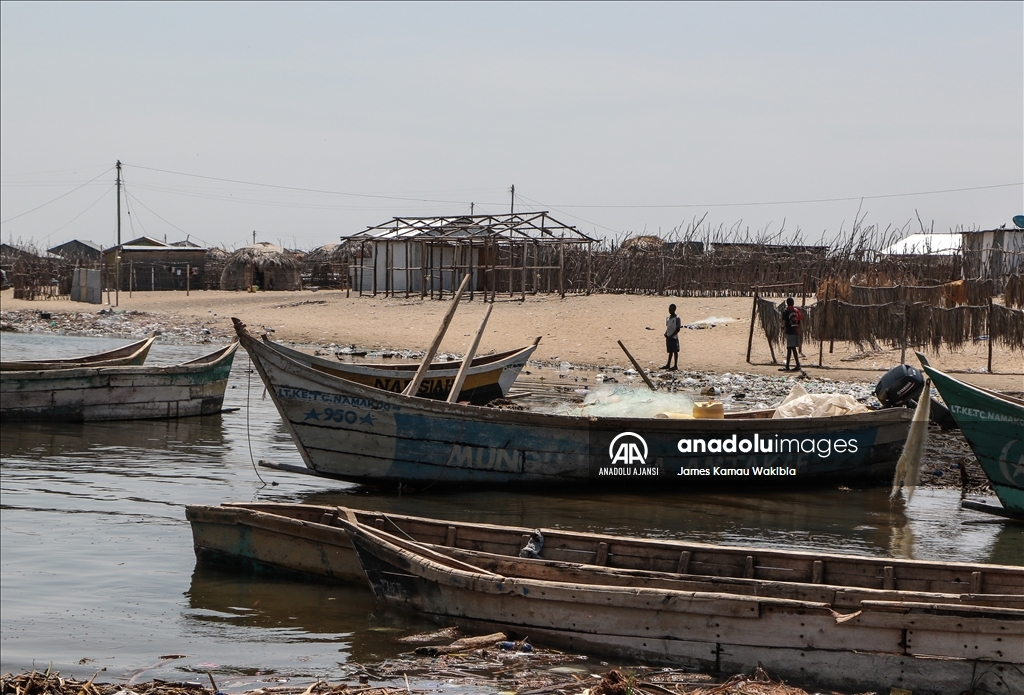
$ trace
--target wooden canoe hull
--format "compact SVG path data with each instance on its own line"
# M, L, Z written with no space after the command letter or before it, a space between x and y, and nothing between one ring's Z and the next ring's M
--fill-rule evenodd
M690 589L747 593L770 590L781 596L826 602L835 606L854 606L864 598L880 600L893 599L896 591L920 593L919 601L979 603L994 602L1024 606L1024 568L970 563L934 562L747 547L726 546L671 540L634 538L542 528L546 540L543 557L571 569L586 565L590 571L603 570L622 574L650 572L654 575L629 574L631 584L681 580L679 575L687 575ZM346 532L336 524L342 510L329 506L253 502L187 506L185 515L191 524L197 556L254 563L331 580L362 583L364 579ZM496 557L515 560L532 528L452 521L350 509L361 523L385 530L391 529L418 542L458 551L490 553ZM782 583L799 587L783 592ZM494 565L492 571L505 571L504 565Z
M508 630L537 642L585 652L735 673L762 662L772 673L801 682L819 682L861 690L896 684L920 692L961 692L976 674L978 656L993 659L986 681L994 692L1014 692L994 685L994 678L1013 679L1005 654L1022 638L1006 622L970 613L975 606L1021 604L1019 594L1024 592L1024 568L873 558L611 536L545 529L544 561L515 558L529 529L360 511L352 511L359 523L382 529L400 529L401 534L465 561L489 552L500 557L484 573L526 563L535 575L519 568L518 593L466 598L461 588L444 586L419 576L400 561L364 560L372 571L365 573L343 523L348 511L330 506L254 503L188 507L197 557L259 565L327 580L365 583L371 574L380 600L476 631ZM588 575L600 574L600 613L578 600ZM862 611L838 634L834 611ZM561 590L556 599L536 607L528 600L551 594L551 586ZM658 619L647 619L651 601L657 606ZM962 626L951 639L948 626L951 620ZM685 556L687 575L674 573ZM921 654L947 654L945 659L924 658ZM925 604L917 609L905 605L909 600ZM620 601L625 592L633 604Z
M29 371L67 369L91 367L136 366L144 364L152 345L156 339L156 334L152 334L147 338L113 350L86 356L71 358L51 360L31 361L25 360L0 362L0 371Z
M347 530L367 579L378 601L443 621L489 631L499 630L559 646L646 661L732 672L750 670L760 663L771 673L796 682L862 690L899 686L917 693L946 693L967 690L981 665L998 672L1002 692L1013 692L1024 684L1024 610L863 600L859 611L839 616L828 603L729 594L615 586L594 582L558 582L504 575L448 563L409 549L402 539L369 528L354 520L338 519Z
M49 421L64 422L174 418L212 414L220 412L237 343L193 361L179 365L158 367L86 367L71 369L0 373L0 415L4 422L21 421Z
M472 362L457 400L482 405L494 399L505 396L537 347L537 343L519 349L475 358ZM326 360L275 343L264 337L264 342L283 354L319 372L351 381L370 387L400 394L412 380L417 366L374 364L352 364ZM440 400L446 400L459 370L460 362L431 363L417 394L418 397Z
M319 474L361 483L399 482L421 484L534 485L576 484L737 488L745 486L782 487L804 484L890 483L913 414L907 409L892 409L832 418L689 420L572 417L448 404L376 389L316 371L251 336L240 322L235 323L241 342L250 355L308 468ZM630 460L621 465L615 464L625 443Z
M979 461L1004 509L1015 518L1024 519L1024 402L1017 399L974 387L956 379L924 363L923 368L935 385Z

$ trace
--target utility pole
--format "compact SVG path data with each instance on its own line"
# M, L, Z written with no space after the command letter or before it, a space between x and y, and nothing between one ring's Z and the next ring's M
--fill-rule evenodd
M256 230L253 230L253 245L257 244L256 243Z
M116 180L117 220L117 246L115 252L115 306L119 306L120 265L121 249L121 210L120 206L122 181L121 180L121 162L117 159L116 166L117 176Z
M514 206L515 192L515 188L514 183L511 187L511 199L510 214L514 214Z
M471 202L471 216L475 215L474 214L474 202Z

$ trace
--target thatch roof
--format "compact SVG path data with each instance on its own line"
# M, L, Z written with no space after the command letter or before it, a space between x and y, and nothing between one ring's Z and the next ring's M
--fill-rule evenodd
M305 254L303 261L306 265L312 265L334 263L340 263L344 261L348 253L344 245L331 243L333 244L327 244L312 250Z
M246 289L251 283L267 290L301 290L301 264L295 256L278 246L262 242L236 251L228 257L221 278L221 289L226 290Z

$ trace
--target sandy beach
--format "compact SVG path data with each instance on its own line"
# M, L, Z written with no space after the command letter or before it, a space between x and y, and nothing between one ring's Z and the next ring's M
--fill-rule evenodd
M779 375L762 332L755 327L750 365L746 361L752 301L747 297L685 298L624 295L537 296L498 298L480 346L480 352L503 350L542 338L534 359L604 367L629 365L616 340L622 340L644 368L657 369L665 360L663 332L669 304L674 303L685 327L681 333L680 369ZM188 327L192 335L206 329L212 339L232 336L230 317L237 316L255 330L272 329L275 340L310 345L354 345L370 349L426 349L451 301L347 296L345 291L259 292L198 291L190 293L168 292L121 293L116 311L130 313L132 326ZM1024 356L997 345L993 349L993 374L985 374L988 346L984 340L959 351L929 355L934 364L977 385L1007 390L1024 390ZM845 381L874 381L899 361L899 350L861 352L853 344L837 343L832 353L824 346L824 368L818 368L818 344L804 346L807 374ZM73 332L75 321L63 321L72 314L93 314L111 307L64 301L16 301L10 289L0 294L0 308L13 328ZM443 352L462 354L466 350L484 312L483 301L463 299L441 346ZM28 321L36 311L50 313L50 320ZM907 362L917 363L909 351Z

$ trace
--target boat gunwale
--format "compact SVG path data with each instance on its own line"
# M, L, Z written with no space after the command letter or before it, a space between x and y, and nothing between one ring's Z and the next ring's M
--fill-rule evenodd
M625 593L622 586L552 581L518 577L489 572L483 569L473 572L455 566L444 564L394 543L389 539L398 537L358 522L354 523L340 516L336 522L350 534L373 538L371 543L384 548L391 554L404 557L418 564L437 579L423 578L437 583L440 578L451 587L455 578L465 581L469 585L456 588L494 594L512 594L504 586L505 582L516 588L524 586L623 596L628 596L639 600L643 598L678 596L692 601L746 604L804 609L814 609L835 613L829 603L721 592L708 592L640 587L636 587Z
M294 353L313 362L320 361L331 368L341 371L349 370L369 376L376 376L373 371L382 371L390 377L392 372L401 371L416 372L416 365L408 364L361 363L333 362L280 344L265 335L259 337L263 342L289 357ZM505 366L504 362L509 362L526 352L532 353L536 348L536 344L496 353L474 357L470 366L471 373L489 371ZM457 372L463 360L455 360L446 362L432 362L428 367L428 374L438 371L448 371Z
M698 429L712 433L720 431L732 432L739 423L755 423L768 429L812 431L827 431L843 429L845 424L853 428L910 423L914 412L906 408L895 408L823 418L767 418L763 416L730 418L681 420L654 418L621 418L565 415L527 411L503 410L463 403L451 403L386 391L318 371L308 367L259 340L239 321L236 327L242 346L249 352L266 384L276 400L276 389L287 385L271 382L262 363L268 353L282 361L276 369L313 382L342 394L385 405L423 411L431 415L481 421L497 420L516 425L562 426L566 429L585 429L599 423L603 428L635 428L640 426L662 430L684 431ZM748 411L759 414L765 411Z
M886 566L905 567L928 570L976 570L1018 574L1024 579L1024 567L997 564L919 560L899 558L883 558L835 553L768 548L755 546L731 546L674 539L659 539L555 529L542 528L541 532L548 541L561 538L599 542L628 543L650 548L670 547L694 551L745 554L757 554L762 556L797 560L865 563L880 569ZM346 510L371 518L393 519L442 527L452 526L528 536L534 529L525 527L439 519L328 505L308 505L289 503L255 502L224 502L219 505L188 505L185 510L240 510L252 515L261 515L319 527L336 529L336 526L265 511L254 507L268 507L318 509L323 513L336 512L340 518Z
M20 371L6 375L5 381L42 381L49 380L58 381L97 377L111 377L141 375L166 375L171 376L179 374L200 373L215 370L232 358L240 343L236 340L228 345L193 360L177 364L167 365L130 365L108 366L86 366L55 370L34 370Z
M157 338L157 333L153 332L143 339L115 349L89 355L49 360L19 360L0 362L0 371L51 371L92 367L113 366L144 366L119 363L136 359L139 355L143 353L143 362L150 349ZM115 360L118 364L104 364Z

